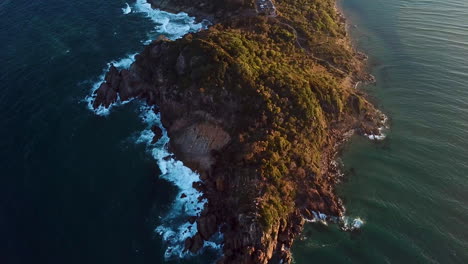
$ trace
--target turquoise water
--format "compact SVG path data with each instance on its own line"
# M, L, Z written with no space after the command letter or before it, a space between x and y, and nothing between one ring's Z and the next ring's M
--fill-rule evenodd
M302 239L294 247L296 263L309 263L313 261L330 263L468 263L468 143L468 1L424 1L343 0L342 7L352 26L351 33L358 47L369 55L373 73L377 79L377 84L365 88L389 117L391 128L385 141L375 143L357 137L345 147L343 158L347 179L339 188L349 215L364 218L365 224L358 234L342 233L332 226L326 227L315 225L309 225Z
M140 140L145 134L149 122L142 122L141 104L136 102L114 107L107 116L99 116L89 110L85 99L99 80L109 61L117 61L123 67L131 62L131 55L142 50L146 41L162 34L174 38L197 27L185 16L143 12L135 6L135 0L123 1L2 0L0 4L0 166L0 263L165 263L166 248L173 245L170 239L165 239L154 230L161 225L171 232L180 225L168 226L167 216L174 211L179 191L176 186L184 186L166 173L161 179L161 164L154 159L160 146L149 147ZM385 141L375 142L356 137L347 145L342 157L347 178L339 188L349 216L362 218L366 223L359 232L345 233L332 225L310 224L292 249L296 263L468 263L468 150L468 3L464 0L440 2L432 0L418 1L344 0L341 5L353 26L351 32L357 46L369 55L373 73L379 82L374 86L364 87L390 119L390 129ZM194 263L211 263L217 252L208 250L202 256L169 262Z

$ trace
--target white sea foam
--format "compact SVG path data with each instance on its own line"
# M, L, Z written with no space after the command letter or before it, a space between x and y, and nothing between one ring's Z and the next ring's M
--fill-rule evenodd
M320 212L312 211L313 217L312 219L306 219L305 218L306 222L314 223L318 222L324 224L324 225L328 225L328 223L334 223L339 225L342 230L347 231L354 231L359 229L364 225L364 221L360 218L359 217L355 218L351 218L347 216L338 217L334 216L329 216Z
M178 187L179 192L168 213L161 219L162 223L155 230L168 245L165 255L166 259L177 257L181 258L191 254L184 251L184 243L187 238L195 235L197 231L197 224L188 222L188 216L199 216L208 200L202 198L202 194L193 187L193 183L199 181L199 175L192 171L180 161L174 159L168 149L169 138L166 131L162 126L159 114L155 114L152 108L146 106L141 108L141 118L147 126L137 139L137 143L145 143L155 159L162 173L161 177ZM136 13L143 14L155 24L154 33L164 35L173 40L180 38L190 32L195 32L207 27L209 22L196 23L194 18L189 16L185 13L174 14L151 8L150 4L145 0L138 0L132 6L128 4L122 10L123 14ZM101 107L94 109L92 105L96 96L95 92L104 81L106 73L112 64L119 69L129 68L134 61L135 54L131 54L121 59L108 63L103 72L92 85L90 95L85 98L88 108L98 115L104 116L109 114L112 108L130 102L118 100L108 108ZM219 232L214 241L204 241L205 248L220 249L221 236ZM159 141L153 144L154 133L150 130L153 125L159 126L163 130L163 135ZM143 42L148 44L152 38Z
M121 101L119 95L116 102L112 104L107 108L101 105L96 109L94 109L93 104L94 100L96 97L95 91L99 88L102 83L104 82L105 76L112 64L119 69L125 69L129 67L135 61L134 56L135 58L136 53L134 54L130 54L121 59L109 62L104 69L102 74L98 77L96 81L94 81L89 95L85 97L84 101L87 103L87 107L96 114L102 116L107 116L112 108L118 106L119 106L127 103L131 101Z
M161 235L163 239L168 245L164 255L167 260L175 257L182 258L192 254L184 250L184 242L189 237L193 237L197 232L197 224L188 222L189 216L199 216L208 200L202 198L202 193L197 190L193 187L194 183L200 181L199 175L188 168L180 161L174 159L168 149L169 138L166 131L162 125L160 119L160 114L156 114L151 107L141 107L141 117L143 121L147 126L138 139L136 143L143 143L147 145L149 150L156 161L161 171L161 178L165 179L178 187L179 191L176 199L173 203L170 210L162 219L161 225L156 228L156 232ZM152 143L154 134L150 128L155 125L159 126L164 133L157 143ZM212 241L205 241L204 247L220 250L219 238Z
M305 218L306 222L314 223L319 222L325 225L329 224L328 223L327 221L331 220L329 219L328 219L327 215L320 213L321 212L312 211L313 217L312 219L306 219Z
M370 134L365 134L365 137L366 135L369 139L374 140L382 140L386 138L386 135L382 133L378 135Z
M208 200L202 198L202 193L197 190L193 187L194 183L200 181L199 175L188 168L180 161L174 159L172 154L168 150L169 137L160 120L160 114L156 114L152 107L142 106L140 109L140 116L146 127L140 134L135 143L145 144L156 161L161 172L160 177L174 184L179 190L178 194L169 211L165 216L161 218L162 224L157 227L155 231L162 236L163 240L168 244L165 253L165 259L178 258L183 258L192 254L184 250L184 242L188 237L192 237L198 232L196 221L192 224L187 220L191 216L199 216ZM89 108L99 115L108 115L110 108L101 107L95 110L92 107L92 103L94 94L86 98ZM163 132L162 136L156 143L152 143L153 139L155 135L150 128L155 125L159 126ZM221 247L217 241L205 241L204 248L212 248L218 251ZM132 63L128 60L125 59L113 62L114 66L119 67L125 67ZM101 81L94 84L93 91L97 89L104 78L104 74L100 76ZM123 102L119 100L111 106L114 107L127 103L128 101Z
M193 188L193 183L199 181L199 175L188 168L180 161L174 159L168 149L169 138L160 120L160 115L155 113L150 107L141 107L141 117L144 123L147 124L147 128L142 132L140 137L137 139L137 143L146 143L151 149L151 153L157 162L162 174L161 177L176 185L180 190L179 198L183 193L187 197L177 200L173 207L175 210L174 215L180 215L181 212L190 215L198 215L204 207L205 199L203 199L199 202L197 202L202 194ZM150 128L155 125L159 126L163 132L163 136L161 138L155 145L151 144L154 134Z
M345 217L341 217L340 220L341 228L346 231L352 231L360 229L364 224L364 221L360 218L359 217L355 218L351 218L344 216Z
M190 32L195 32L204 29L210 24L207 20L200 23L196 23L194 18L189 16L185 13L174 14L152 8L150 4L145 0L137 0L133 7L133 9L127 2L125 8L122 8L123 13L127 14L133 11L137 13L143 14L153 22L155 23L155 33L162 34L173 40L181 37ZM105 75L111 64L112 64L119 69L125 69L130 67L130 66L135 60L134 58L136 54L131 54L123 58L109 63L108 63L103 72L92 85L90 94L85 99L90 110L94 111L97 115L104 116L108 115L113 107L127 103L129 101L123 102L118 97L118 100L107 108L101 106L96 109L93 108L93 103L96 96L94 93L104 81ZM150 43L152 40L151 38L142 42L147 44Z
M386 133L385 135L384 131L389 128L387 123L388 119L382 112L381 115L382 126L378 128L379 133L377 134L363 134L371 140L382 140L386 138Z
M123 8L122 9L123 14L130 14L132 10L129 4L128 3L124 4L127 6Z

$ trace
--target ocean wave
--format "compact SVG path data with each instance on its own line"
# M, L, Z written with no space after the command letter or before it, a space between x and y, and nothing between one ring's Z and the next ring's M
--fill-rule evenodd
M166 259L177 257L182 258L192 254L183 250L186 238L194 236L197 232L197 222L190 223L188 220L190 216L199 216L207 202L202 196L202 194L193 187L194 183L200 181L199 175L188 168L180 161L176 160L168 150L169 137L160 120L160 115L155 113L153 107L142 106L140 110L142 121L148 126L141 133L136 142L145 144L157 163L161 172L161 177L177 186L179 190L178 196L173 203L169 212L161 219L162 223L155 230L168 245L165 254ZM207 27L209 22L196 23L195 18L189 16L185 13L174 14L155 9L145 0L138 0L131 6L127 3L122 11L125 15L131 12L143 14L155 24L154 32L164 35L173 40L180 38L188 33L198 31ZM128 69L135 60L135 54L130 54L121 59L109 62L99 77L94 81L89 95L83 100L87 103L87 107L97 115L107 116L113 108L127 103L131 101L121 101L119 97L116 102L112 104L107 108L101 106L96 109L92 108L96 96L95 92L105 80L105 76L111 65L119 69ZM212 241L204 241L204 248L220 249L220 232ZM155 125L159 126L163 132L162 137L156 143L152 142L154 135L150 128ZM151 39L142 42L149 43Z
M193 187L193 183L200 181L199 175L187 167L180 161L174 159L172 154L168 150L169 137L160 120L160 113L156 114L152 107L144 106L140 109L142 120L147 126L140 136L137 140L137 143L145 143L149 148L152 155L156 161L161 171L161 175L160 177L172 183L180 189L179 197L185 197L176 200L173 207L174 211L169 212L168 217L173 218L182 214L193 216L199 215L204 206L206 199L201 199L202 194ZM163 132L163 134L157 143L152 144L154 134L150 128L157 125Z
M126 101L122 101L118 95L116 102L112 104L107 108L102 105L95 109L94 110L93 103L96 97L96 91L105 80L105 76L108 71L112 65L119 69L125 69L129 68L131 64L135 61L135 57L136 53L130 54L121 59L109 62L104 69L102 74L98 77L96 81L93 82L90 93L84 100L87 104L87 108L92 111L97 115L102 116L107 116L110 112L113 107L115 107L126 104L131 100Z
M128 3L124 4L127 6L123 8L122 9L123 14L130 14L132 10L129 4Z
M159 112L156 114L153 107L143 106L140 110L140 117L147 127L140 135L136 142L143 143L147 145L148 150L156 161L161 171L160 177L172 183L178 187L179 191L168 213L162 219L162 223L157 227L155 231L162 236L163 240L168 244L165 253L165 259L178 258L182 258L193 255L185 249L185 239L192 237L198 232L196 222L190 223L189 218L193 216L199 216L204 208L207 201L200 192L193 187L195 183L200 181L199 175L187 167L180 161L174 159L172 154L168 150L169 138L165 129L162 125ZM215 235L215 239L211 241L205 241L204 248L211 248L217 250L221 248L219 241ZM153 126L157 126L163 131L162 136L156 143L152 143L154 135L151 129Z
M200 23L196 23L195 18L188 16L188 14L182 12L175 14L152 8L150 4L145 0L137 0L134 6L134 12L143 14L151 20L156 24L155 31L160 34L164 35L170 39L174 40L182 37L190 32L196 32L201 30L205 28L209 25L209 22L205 20Z
M167 259L178 258L182 258L194 255L185 250L185 240L189 237L193 237L198 231L196 222L190 223L189 218L194 216L199 217L207 201L200 192L193 187L195 183L200 181L199 175L186 166L180 161L175 159L172 153L169 152L168 145L170 140L165 129L162 125L159 113L154 112L154 107L145 105L140 107L140 117L146 127L140 134L136 141L137 144L145 144L148 150L156 161L161 172L160 177L174 184L179 190L175 200L172 204L168 213L161 219L161 223L154 231L160 235L167 245L164 257ZM89 108L97 115L108 115L112 107L116 107L131 102L119 100L108 108L100 107L94 110L92 104L94 98L89 95L86 99ZM205 241L204 249L211 248L217 251L221 249L220 239L215 239L211 241ZM155 135L151 128L158 125L162 132L162 137L154 144L153 139ZM108 63L120 68L132 63L126 58L121 60ZM93 90L97 89L102 81L94 83ZM104 74L98 77L104 81Z
M346 216L337 217L335 216L329 216L320 212L312 211L313 217L312 219L306 219L305 218L306 222L313 223L320 223L324 225L328 225L328 223L332 223L336 224L344 231L355 231L361 228L364 224L364 220L359 217L353 218Z

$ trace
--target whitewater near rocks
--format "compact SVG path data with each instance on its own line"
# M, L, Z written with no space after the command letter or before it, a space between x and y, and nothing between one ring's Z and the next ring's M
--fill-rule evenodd
M244 128L237 127L239 122L252 123L249 116L241 117L236 107L247 102L244 97L234 98L224 91L219 100L229 103L223 105L204 93L204 88L192 91L194 87L181 91L177 91L179 84L169 76L181 76L205 65L198 65L200 57L193 54L200 50L190 52L190 45L178 49L178 43L161 39L150 44L136 59L134 54L109 64L87 98L88 107L99 115L108 115L110 108L130 102L135 98L146 101L149 106L143 106L140 110L142 120L147 126L136 142L144 143L157 162L163 178L177 186L180 191L168 214L161 219L162 224L155 229L167 243L166 260L175 257L181 258L198 253L201 248L210 247L217 250L222 249L219 244L224 233L224 255L221 263L241 262L246 264L250 261L266 263L274 257L286 262L291 262L290 248L294 239L301 232L304 221L326 223L331 222L338 223L344 231L352 231L361 227L364 221L358 218L352 220L344 215L344 207L333 193L332 184L338 181L330 177L318 180L319 189L304 189L297 208L285 218L269 227L259 223L257 209L245 214L233 215L221 213L234 206L243 207L236 200L244 188L240 181L230 183L220 168L224 165L233 172L232 164L222 164L230 161L236 150L231 142L243 141L241 137L233 139L231 131ZM381 129L375 129L374 124L382 124L371 106L356 95L351 95L348 102L352 105L351 111L358 116L347 116L347 125L338 125L324 146L321 175L339 175L339 170L334 162L337 146L346 139L349 130L359 129L361 133L372 138L382 137ZM206 27L207 23L197 23L185 13L172 14L152 8L145 2L140 0L133 6L128 5L121 10L125 15L142 14L156 23L155 31L175 40L190 32L196 32ZM232 184L230 198L225 201L223 196L228 184ZM290 169L296 174L306 176L303 170L297 170L295 163ZM226 160L218 159L226 154L221 152L226 148L231 148ZM156 126L161 132L161 137L155 135ZM181 43L192 41L190 36ZM257 207L262 198L256 197ZM172 142L169 148L169 134L171 134ZM176 158L169 149L178 154ZM191 100L193 93L199 94ZM360 121L365 120L365 124L359 125ZM206 108L220 108L214 111ZM223 202L235 204L226 206ZM211 101L212 107L205 106ZM234 172L235 177L243 177ZM263 186L267 183L257 182ZM164 115L162 120L160 110Z
M143 104L140 108L140 115L142 122L148 126L136 140L136 144L145 144L148 151L156 161L161 172L160 177L174 184L180 190L168 214L161 218L162 223L155 230L167 244L165 259L182 258L192 254L184 249L184 243L187 238L194 236L197 232L197 223L187 221L189 217L198 216L203 209L207 201L201 198L203 194L194 188L193 184L200 181L199 175L188 168L182 162L175 159L168 149L169 138L165 129L162 125L160 119L160 114L155 112L154 107L145 106L143 102L138 104ZM143 15L155 23L155 31L171 39L177 39L190 32L196 32L206 27L206 22L198 23L191 17L184 13L173 14L152 8L145 0L138 0L131 7L127 2L122 11L125 16L131 13ZM110 114L113 108L125 105L134 99L123 101L117 95L117 100L107 107L101 106L94 108L93 103L96 97L96 91L105 80L106 74L112 66L120 70L129 68L135 61L136 53L132 53L122 58L109 62L103 70L103 74L99 76L92 86L90 94L85 99L88 108L97 115L106 116ZM215 250L220 250L221 233L211 241L204 241L204 248L211 248ZM155 135L151 128L158 125L163 133L162 137L154 144L153 140ZM151 39L142 41L149 44Z

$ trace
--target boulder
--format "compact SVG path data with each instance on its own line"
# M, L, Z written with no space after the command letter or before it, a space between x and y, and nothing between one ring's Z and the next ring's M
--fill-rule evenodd
M94 102L93 101L93 106L95 109L102 105L103 106L107 108L108 107L117 100L117 93L112 89L111 88L107 82L105 82L101 84L101 85L95 92L96 96Z

